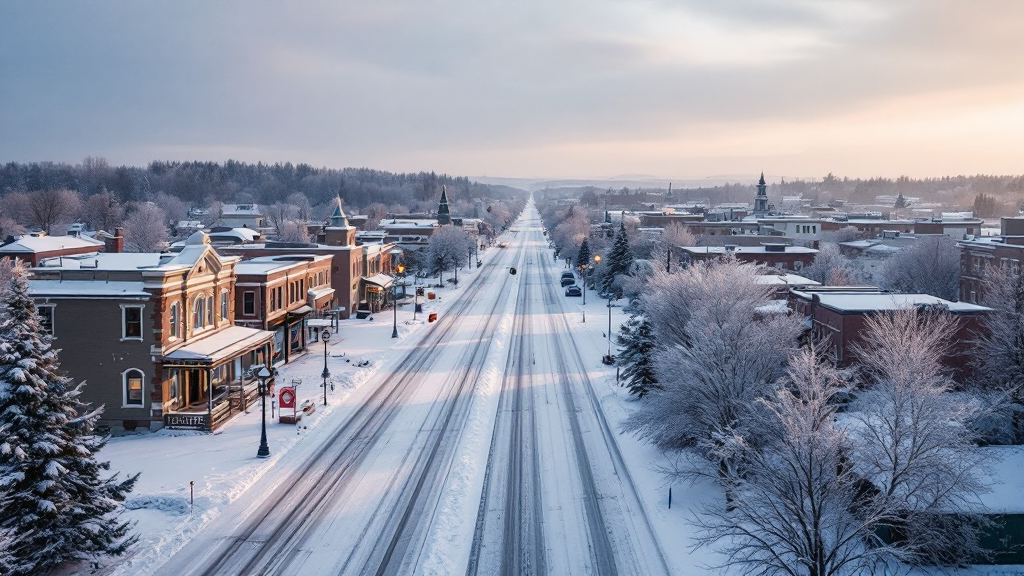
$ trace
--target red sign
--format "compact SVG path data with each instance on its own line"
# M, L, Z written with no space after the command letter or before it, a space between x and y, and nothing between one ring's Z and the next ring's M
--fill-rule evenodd
M294 410L295 408L296 397L294 389L291 387L282 387L279 394L279 405L282 410L288 408Z

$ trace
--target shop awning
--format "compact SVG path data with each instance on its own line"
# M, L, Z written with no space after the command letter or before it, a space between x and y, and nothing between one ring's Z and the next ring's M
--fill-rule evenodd
M293 310L288 311L288 317L292 318L304 316L308 314L314 310L309 305L304 305L300 307Z
M261 330L239 326L231 326L194 342L189 343L163 356L164 367L201 365L206 366L214 366L233 359L273 341L274 333L270 331Z
M384 289L389 288L393 283L393 279L391 276L383 274L378 274L368 277L363 277L363 281L369 284L377 286Z

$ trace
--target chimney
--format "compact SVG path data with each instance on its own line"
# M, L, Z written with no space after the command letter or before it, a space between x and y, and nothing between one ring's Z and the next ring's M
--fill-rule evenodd
M109 237L105 239L105 252L110 253L120 253L124 251L124 247L123 228L119 227L115 228L113 237Z

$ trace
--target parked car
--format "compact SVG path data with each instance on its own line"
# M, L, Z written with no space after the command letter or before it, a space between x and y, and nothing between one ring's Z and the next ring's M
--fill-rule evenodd
M580 287L574 284L567 287L565 291L565 296L570 297L578 297L582 295L582 291Z
M562 287L569 286L575 284L575 279L571 278L562 278L561 281L561 285Z
M573 272L568 270L561 272L561 278L564 279L568 278L569 279L574 279L575 277Z

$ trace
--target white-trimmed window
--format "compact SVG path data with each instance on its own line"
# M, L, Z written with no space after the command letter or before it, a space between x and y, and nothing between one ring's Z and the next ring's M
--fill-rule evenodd
M171 338L178 338L181 336L179 327L181 319L180 306L178 302L174 302L170 307L169 314L169 319L170 329L169 334Z
M144 407L144 384L145 376L141 369L131 368L122 373L123 385L123 407L136 407L140 408Z
M142 319L144 306L121 305L122 313L122 340L143 340L143 335Z
M48 334L53 335L54 333L55 305L51 304L44 304L42 305L37 305L37 311L40 321L40 326L43 331Z
M192 326L193 330L199 330L206 327L206 298L200 294L193 302L192 311Z
M207 313L206 324L208 326L214 326L214 301L212 296L208 296L206 300L206 315Z
M229 316L229 291L224 290L221 292L220 311L220 316L222 320L227 320Z
M245 316L251 316L255 315L255 291L245 291L243 294L243 310L242 314Z

